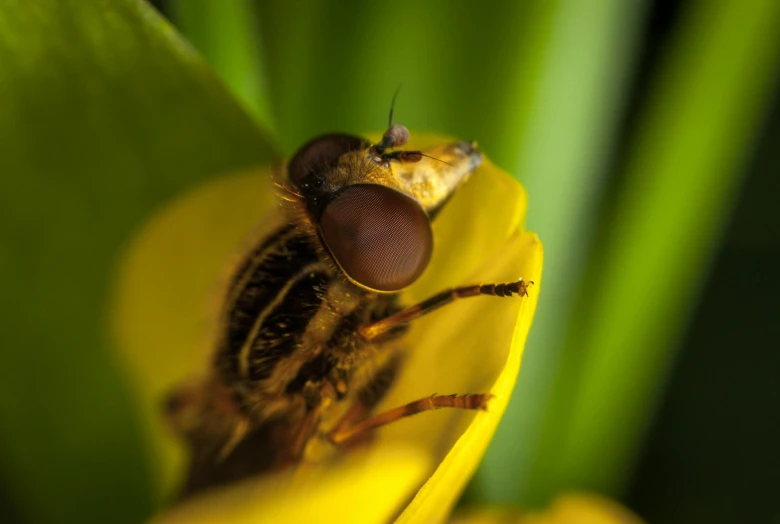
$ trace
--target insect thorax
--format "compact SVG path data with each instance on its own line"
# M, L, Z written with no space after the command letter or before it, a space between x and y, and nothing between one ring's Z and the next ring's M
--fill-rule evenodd
M298 418L320 400L319 395L327 381L338 399L351 396L368 387L374 372L394 357L390 349L363 342L356 333L356 327L398 310L397 295L379 295L365 291L344 279L312 236L293 225L284 225L266 237L246 257L230 283L223 313L223 321L216 358L216 367L222 383L228 387L239 410L256 424L272 417Z

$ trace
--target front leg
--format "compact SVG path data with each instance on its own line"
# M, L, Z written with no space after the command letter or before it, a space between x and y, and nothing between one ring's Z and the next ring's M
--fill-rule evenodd
M458 299L483 295L502 297L508 297L514 294L521 296L528 296L527 288L532 285L532 281L526 282L521 279L515 282L503 284L481 284L454 288L443 291L425 300L378 321L360 327L358 331L365 340L371 340L394 328L408 323L424 315L453 302Z

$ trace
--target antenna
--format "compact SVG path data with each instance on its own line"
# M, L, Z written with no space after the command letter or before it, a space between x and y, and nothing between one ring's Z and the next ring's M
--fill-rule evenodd
M399 84L393 96L389 113L389 118L388 129L392 127L393 126L394 106L402 85L400 84Z

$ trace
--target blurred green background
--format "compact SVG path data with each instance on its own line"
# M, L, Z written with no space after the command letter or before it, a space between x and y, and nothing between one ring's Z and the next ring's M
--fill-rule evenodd
M3 336L0 370L0 514L3 522L138 522L153 512L157 497L132 399L105 332L107 296L120 249L148 214L181 190L226 170L266 162L320 132L382 130L393 91L402 84L395 120L413 129L477 139L489 157L524 183L529 193L528 228L539 233L545 245L545 284L515 395L487 456L462 503L542 506L562 490L589 489L617 498L651 522L769 522L780 517L774 498L780 483L780 421L775 400L779 367L780 168L780 1L733 2L680 0L571 0L384 2L333 1L159 0L152 6L140 0L38 0L0 2L0 320Z

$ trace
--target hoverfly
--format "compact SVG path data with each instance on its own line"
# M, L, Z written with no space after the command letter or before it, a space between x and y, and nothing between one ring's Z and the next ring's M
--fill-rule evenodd
M445 290L417 304L401 304L400 292L417 280L429 263L434 245L431 223L462 182L482 163L482 154L473 142L454 142L423 151L397 149L405 145L410 135L404 126L395 125L391 123L378 144L347 134L328 134L309 141L291 158L279 186L285 211L283 223L251 246L232 275L223 298L219 332L209 377L197 384L181 386L166 405L168 421L190 450L190 470L182 493L187 494L300 462L310 441L320 438L342 447L366 438L377 428L414 414L438 408L486 409L490 394L434 395L376 414L375 407L392 385L404 361L403 335L410 322L458 299L486 295L499 297L524 296L532 282L469 285Z

